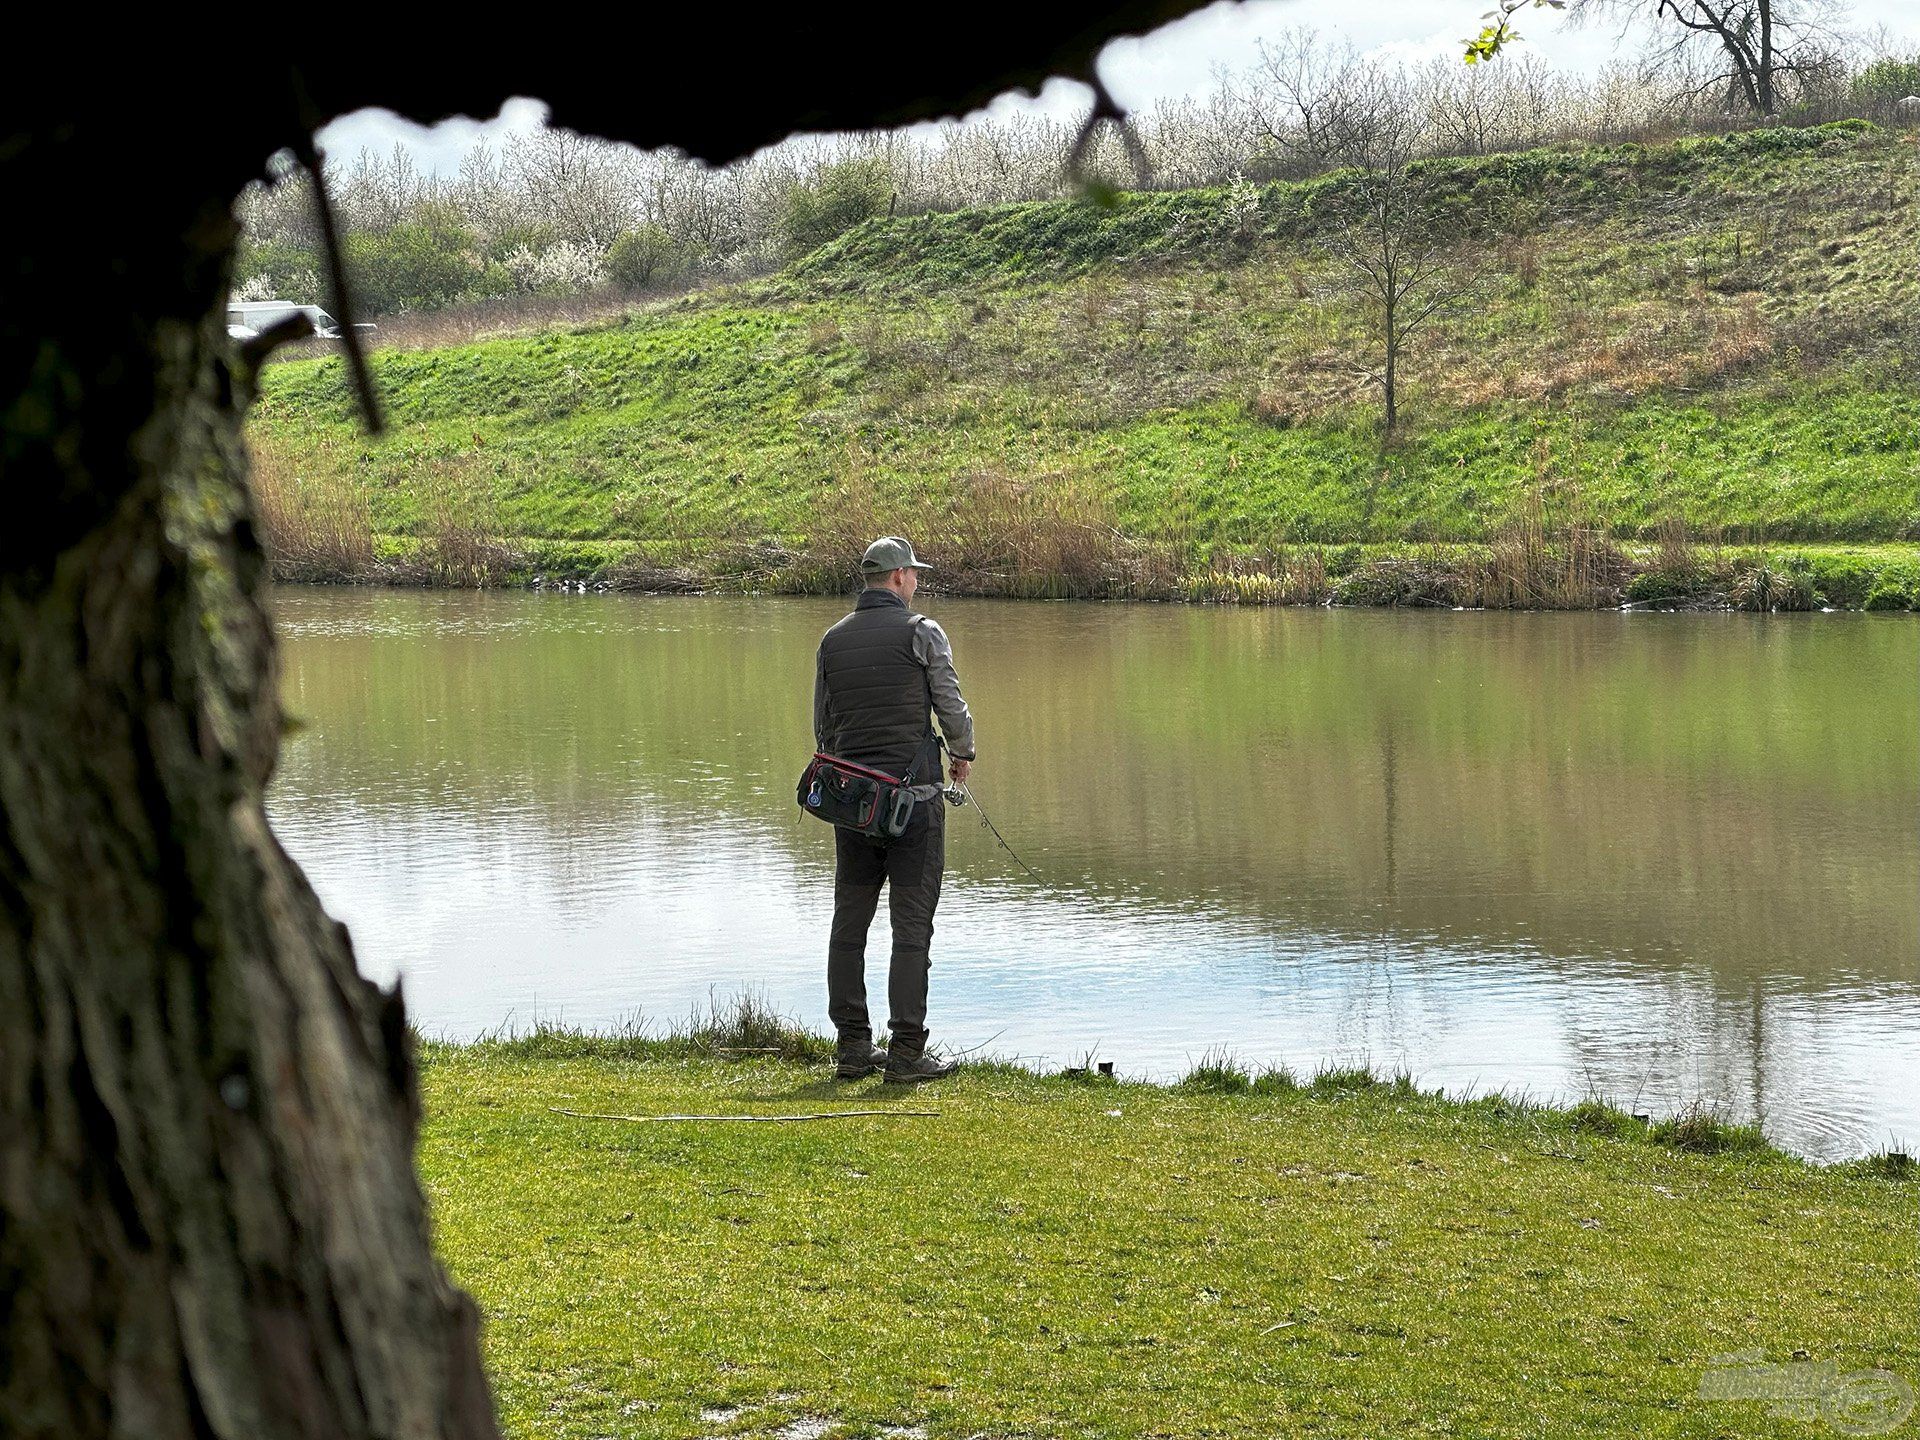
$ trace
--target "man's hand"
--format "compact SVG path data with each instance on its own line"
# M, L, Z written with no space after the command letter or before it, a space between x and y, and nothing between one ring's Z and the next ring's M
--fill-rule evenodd
M950 763L950 776L953 783L962 784L966 782L970 773L972 761L963 759L953 758Z

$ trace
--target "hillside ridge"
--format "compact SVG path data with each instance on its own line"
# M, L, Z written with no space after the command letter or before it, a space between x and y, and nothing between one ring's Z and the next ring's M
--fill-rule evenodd
M1472 284L1416 341L1407 359L1407 424L1383 446L1366 306L1312 235L1339 215L1345 179L1129 196L1110 209L1059 201L864 223L773 277L632 308L600 323L373 357L394 433L374 444L360 436L336 359L283 363L267 372L251 435L287 509L331 493L379 536L425 540L450 527L528 540L606 544L698 570L746 545L797 561L767 563L803 589L816 562L875 526L945 537L984 572L1118 564L1123 551L1068 558L1100 532L1164 551L1176 571L1234 569L1301 546L1492 545L1516 525L1650 544L1673 535L1744 545L1907 542L1920 537L1920 400L1913 355L1920 287L1909 253L1920 199L1911 141L1860 122L1672 142L1434 162Z

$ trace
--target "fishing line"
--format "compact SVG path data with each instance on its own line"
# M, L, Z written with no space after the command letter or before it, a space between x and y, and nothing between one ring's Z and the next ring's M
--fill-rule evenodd
M948 798L955 804L971 803L983 826L1018 865L1038 884L1045 886L1046 882L1011 846L993 823L968 786L964 782L948 787Z

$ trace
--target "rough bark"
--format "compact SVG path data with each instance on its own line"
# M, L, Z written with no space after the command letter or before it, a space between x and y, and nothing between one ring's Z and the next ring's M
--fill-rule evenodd
M10 289L15 326L39 325L25 372L6 393L5 474L13 520L0 540L0 1431L11 1437L485 1437L497 1433L478 1356L475 1312L436 1265L413 1163L417 1096L402 1002L358 976L349 945L270 832L261 803L279 744L274 645L244 479L239 425L246 378L232 373L221 308L232 229L224 199L138 195L153 208L152 250L112 266L67 234L20 258L35 284ZM67 167L74 153L54 136L37 166L15 152L8 179ZM56 310L90 287L87 328L61 327Z

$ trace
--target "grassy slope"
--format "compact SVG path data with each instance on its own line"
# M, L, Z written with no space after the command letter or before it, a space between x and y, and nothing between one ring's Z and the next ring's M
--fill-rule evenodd
M867 224L772 280L638 310L609 326L376 357L395 432L377 445L359 439L336 359L273 368L253 427L257 445L294 473L347 475L366 492L378 532L429 534L435 495L455 492L489 528L533 540L638 543L669 559L742 538L799 544L886 517L936 533L990 475L1066 488L1127 533L1192 547L1486 539L1537 492L1558 521L1593 520L1624 536L1648 536L1670 516L1731 540L1892 541L1920 538L1920 394L1900 339L1920 311L1912 250L1917 184L1910 140L1833 129L1456 163L1447 175L1483 287L1424 339L1412 365L1407 437L1383 458L1352 357L1365 347L1361 313L1310 243L1341 211L1339 179L1268 187L1250 212L1219 190L1130 197L1111 212L1061 202Z
M1817 1169L1763 1148L1709 1156L1585 1132L1571 1118L1491 1100L1465 1105L1385 1087L1232 1095L1131 1085L1087 1085L990 1066L905 1097L870 1082L847 1088L789 1062L633 1056L617 1041L430 1049L422 1159L444 1257L486 1312L486 1350L510 1434L567 1437L769 1434L805 1415L838 1422L834 1435L877 1435L885 1425L921 1425L930 1436L1202 1436L1266 1434L1800 1435L1806 1422L1768 1417L1760 1404L1700 1401L1700 1376L1716 1356L1751 1350L1920 1375L1913 1320L1912 1188L1853 1167ZM616 1113L789 1113L841 1105L939 1109L939 1116L775 1125L628 1125L556 1116L547 1106Z

